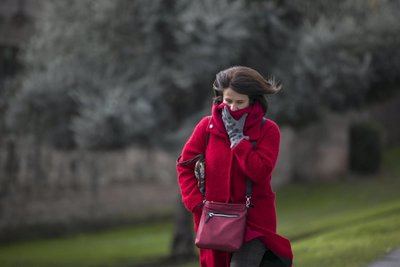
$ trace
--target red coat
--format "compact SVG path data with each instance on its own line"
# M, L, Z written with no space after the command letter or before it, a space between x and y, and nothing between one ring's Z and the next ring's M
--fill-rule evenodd
M207 116L201 119L183 148L182 152L177 161L177 167L178 181L184 206L193 214L195 232L197 230L201 213L199 206L204 199L197 186L197 181L193 173L194 164L188 165L180 165L179 162L188 160L201 153L207 148L205 155L206 171L206 199L214 201L245 203L246 178L252 179L253 184L252 203L254 207L248 209L245 242L255 238L260 238L267 247L290 266L293 259L290 241L284 237L277 234L276 229L275 193L271 187L271 174L274 168L279 151L280 137L280 131L278 126L274 121L267 119L264 125L261 124L265 111L260 104L256 103L248 108L248 114L244 128L244 135L250 136L250 140L243 140L232 149L221 117L221 111L223 104L212 104L212 116ZM200 249L200 258L201 266L214 267L220 267L229 266L231 253L205 249ZM209 133L208 145L206 147L206 134ZM252 141L258 141L253 149Z

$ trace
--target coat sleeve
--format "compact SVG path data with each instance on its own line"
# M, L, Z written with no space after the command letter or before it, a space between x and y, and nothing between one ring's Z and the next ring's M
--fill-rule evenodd
M260 138L257 142L255 149L251 142L245 139L244 139L232 149L232 151L238 162L239 166L243 171L247 177L256 183L269 178L275 166L279 152L280 140L280 131L278 125L270 119L268 124L267 122Z
M203 202L203 197L197 185L197 180L194 174L194 169L195 161L191 162L191 160L200 154L204 153L206 145L206 128L208 124L209 118L205 116L195 127L191 135L185 144L180 155L177 160L176 165L177 175L182 201L187 210L193 212L197 206Z

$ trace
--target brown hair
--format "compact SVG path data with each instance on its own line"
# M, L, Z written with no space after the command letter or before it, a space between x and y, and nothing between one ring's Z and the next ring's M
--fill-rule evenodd
M247 95L250 100L250 105L257 101L264 107L266 112L268 109L268 105L266 95L271 94L275 94L283 88L280 83L276 82L274 78L266 79L258 72L251 68L243 66L234 66L227 69L223 70L216 74L216 78L213 84L214 94L214 103L218 103L222 102L222 94L225 89L230 88L238 93Z

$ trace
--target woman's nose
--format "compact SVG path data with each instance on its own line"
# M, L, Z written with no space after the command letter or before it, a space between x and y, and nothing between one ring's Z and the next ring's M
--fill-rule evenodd
M237 106L232 104L233 105L230 105L231 112L232 111L236 111L237 110Z

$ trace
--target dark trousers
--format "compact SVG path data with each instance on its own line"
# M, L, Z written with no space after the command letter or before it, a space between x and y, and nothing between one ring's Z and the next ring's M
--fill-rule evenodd
M280 267L285 266L283 263L276 255L266 248L264 244L258 239L254 239L244 244L238 251L232 253L231 261L230 263L230 267Z

